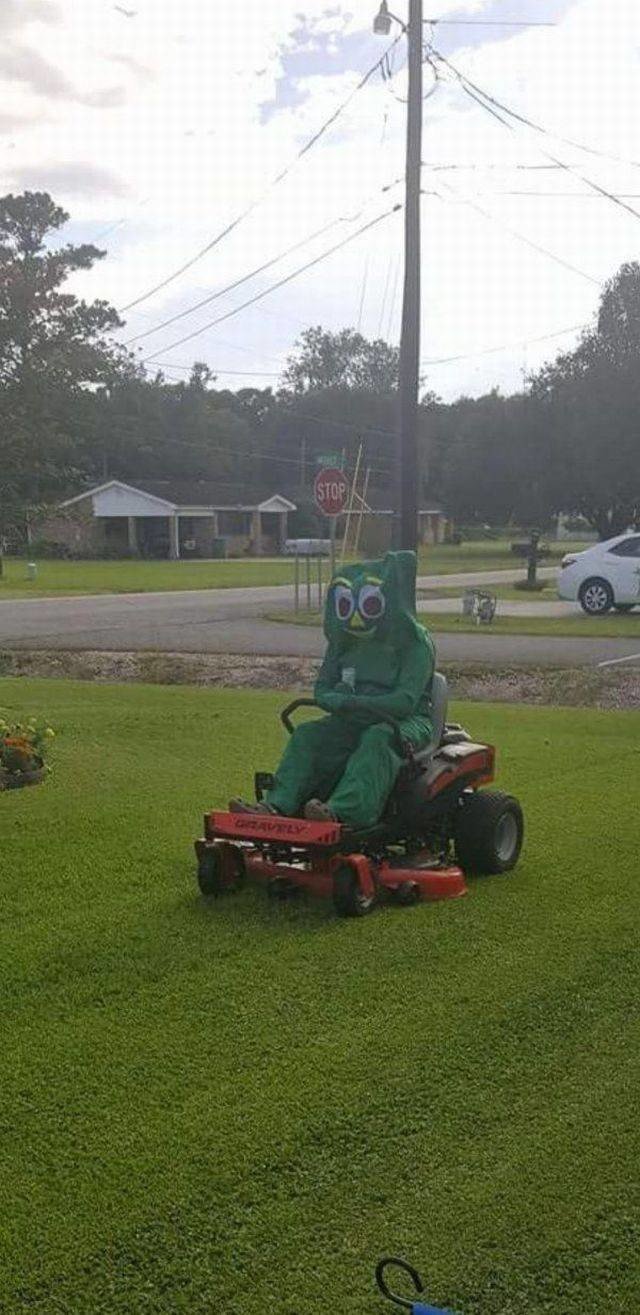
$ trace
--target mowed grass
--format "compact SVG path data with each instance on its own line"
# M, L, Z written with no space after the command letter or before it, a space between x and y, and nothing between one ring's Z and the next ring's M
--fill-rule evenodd
M69 561L45 560L37 562L37 577L33 582L27 579L27 564L24 559L5 559L3 575L0 579L0 601L5 598L157 592L286 584L293 583L294 567L291 559L232 559L217 561L143 561L130 560L114 561Z
M496 616L490 625L478 625L474 619L457 613L443 613L420 610L418 618L432 633L473 633L515 635L541 635L592 638L602 637L635 638L640 642L640 611L627 615L612 613L602 617L590 617L581 613L562 617L512 616ZM265 619L283 624L320 628L323 614L316 610L309 611L305 609L297 613L292 610L265 613Z
M54 775L38 789L1 796L0 969L2 996L0 1191L0 1309L8 1315L375 1315L387 1309L372 1292L372 1266L383 1252L404 1254L423 1270L431 1301L468 1315L628 1315L640 1309L637 1086L640 1043L637 1021L640 714L461 704L453 713L500 747L500 782L522 798L528 825L526 852L516 873L473 883L467 899L406 910L382 909L363 921L341 921L322 903L274 905L254 889L208 908L196 894L190 845L204 809L250 787L252 768L272 765L283 743L277 716L283 695L175 688L96 686L6 679L0 686L0 705L13 711L45 713L58 726Z
M294 561L290 558L252 559L248 558L217 561L63 561L49 560L37 561L37 577L35 581L27 580L27 559L9 558L4 560L4 571L0 579L0 599L59 595L162 591L291 584L294 579ZM509 550L508 540L467 542L457 547L448 545L420 549L418 570L422 575L514 568L514 579L518 574L518 564ZM563 544L557 547L558 562L570 545ZM329 563L324 561L324 577L328 579ZM302 561L300 579L304 581L305 565ZM313 562L312 575L317 578L317 567Z
M517 589L514 584L486 584L486 590L496 596L498 600L533 603L552 602L558 602L558 593L556 584L554 580L548 580L544 585L543 589L531 592L524 590ZM417 598L425 600L432 598L462 598L467 591L467 587L441 585L434 588L419 588ZM514 572L514 581L519 578L524 578L524 573L519 576Z

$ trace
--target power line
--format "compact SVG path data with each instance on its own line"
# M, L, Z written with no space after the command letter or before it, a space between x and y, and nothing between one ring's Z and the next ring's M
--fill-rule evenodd
M225 321L235 316L322 262L360 236L403 208L401 204L397 204L390 209L382 213L330 248L288 275L271 285L243 303L172 343L144 358L143 364L164 352L169 352Z
M563 191L543 191L527 189L500 189L483 193L475 193L475 195L502 196L539 197L549 199L556 198L565 199L596 200L603 200L610 199L606 196L601 197L591 192ZM640 193L620 193L618 197L629 199L640 199Z
M431 169L435 172L440 171L467 170L498 170L505 171L511 169L526 171L552 171L562 167L556 164L531 164L504 162L489 162L449 163L422 161L422 167Z
M128 346L145 338L196 312L250 281L303 247L312 243L339 224L353 223L360 217L373 197L368 197L362 204L358 213L353 216L341 216L331 220L313 233L305 237L256 268L192 305L161 322L127 340L124 345ZM386 194L402 180L396 180L378 190ZM373 196L378 196L380 192L375 192Z
M191 306L127 340L124 345L128 346L156 333L178 321L194 313L236 289L264 272L302 247L312 242L340 223L345 221L337 217L312 234L307 236L253 270L229 284L195 303Z
M551 137L573 148L598 157L611 160L636 168L640 168L640 162L606 152L590 147L551 131L520 113L512 109L473 82L438 51L432 45L431 50L434 57L442 62L458 79L472 99L480 98L532 130L547 137ZM617 197L577 173L584 182L600 191L616 203ZM573 172L570 166L552 156L546 155L556 167ZM499 122L505 122L499 115L495 115ZM640 218L640 213L630 211ZM483 107L490 112L487 104ZM506 123L507 128L512 126Z
M215 375L224 375L279 378L283 371L244 370L224 369L213 366L207 366ZM156 361L155 364L160 368L164 368L176 370L184 370L190 372L193 368L193 364L182 364L174 362L166 362Z
M298 163L320 140L348 107L356 96L367 84L381 66L382 62L401 40L404 33L400 33L393 40L385 52L363 76L357 84L320 127L303 145L285 168L273 178L256 198L199 251L181 266L146 292L122 307L119 313L123 313L140 304L170 284L216 247L252 213L270 192L290 174Z
M617 195L610 192L575 168L560 160L546 151L539 147L538 149L559 168L567 172L584 183L593 191L634 216L640 220L640 211L629 205ZM506 120L492 107L493 99L480 92L477 96L467 83L463 76L459 74L465 94L510 131L515 132L513 125ZM513 114L514 119L527 123L521 116ZM502 107L507 114L511 115L511 111L506 107Z
M493 27L538 28L542 27L549 28L557 27L556 23L551 21L503 20L461 19L431 18L423 19L424 25L439 26L486 26Z
M581 331L589 327L587 324L582 323L524 340L520 340L514 343L482 349L469 353L441 358L427 359L420 363L422 367L445 364L467 360L479 356L495 354L505 351L511 351L568 334L568 333Z
M468 197L462 197L447 183L443 185L448 188L452 195L458 202L471 208L491 222L496 224L512 237L560 266L599 287L602 287L601 281L588 274L584 271L517 230L508 225L501 219Z

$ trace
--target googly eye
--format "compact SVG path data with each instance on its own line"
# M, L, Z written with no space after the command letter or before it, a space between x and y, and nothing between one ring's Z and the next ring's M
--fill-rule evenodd
M384 595L379 587L375 585L364 585L360 591L358 601L358 609L363 619L370 621L377 620L381 618L385 611L386 603Z
M338 585L335 587L334 600L336 615L339 621L344 622L349 621L355 610L355 600L351 589L344 585Z

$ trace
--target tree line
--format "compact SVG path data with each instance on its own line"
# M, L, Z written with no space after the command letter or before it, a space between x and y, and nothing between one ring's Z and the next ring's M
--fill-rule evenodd
M57 235L69 217L45 192L0 198L0 535L17 543L36 512L65 496L112 477L131 483L176 478L218 482L222 502L225 488L251 485L256 491L274 484L305 507L319 454L340 452L351 467L361 442L371 474L371 489L389 498L393 480L398 364L398 350L381 340L371 342L349 327L336 333L312 326L300 336L277 388L223 389L206 365L196 361L184 382L170 381L160 369L150 377L132 354L113 340L123 321L103 299L87 303L64 288L71 274L99 262L106 254L92 245L63 245ZM581 517L604 538L640 520L640 263L624 264L603 288L596 319L577 344L525 380L520 391L507 397L498 391L445 404L424 386L419 413L421 499L441 504L457 523L544 525L558 512Z

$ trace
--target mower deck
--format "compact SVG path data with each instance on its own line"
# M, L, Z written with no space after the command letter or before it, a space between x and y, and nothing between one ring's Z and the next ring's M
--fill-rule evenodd
M366 853L354 852L355 836L336 822L319 822L259 814L219 812L215 810L205 816L205 836L195 844L201 875L201 886L208 894L220 894L239 885L247 876L268 886L272 894L284 898L303 891L322 897L331 897L337 872L349 872L364 899L372 902L384 890L404 904L423 899L431 901L461 897L466 893L466 883L461 867L441 861L428 852L416 853L408 860L385 857L378 859Z

